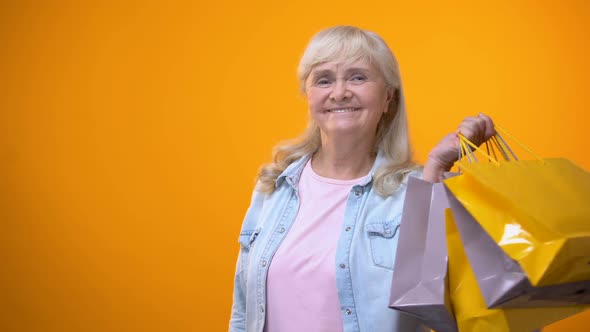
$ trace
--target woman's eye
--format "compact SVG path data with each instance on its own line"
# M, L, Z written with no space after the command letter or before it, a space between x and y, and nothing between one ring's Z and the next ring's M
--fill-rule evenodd
M366 80L367 79L363 76L358 75L354 76L350 79L353 81L361 82Z
M327 85L331 82L329 80L325 79L321 79L317 81L316 84L319 85Z

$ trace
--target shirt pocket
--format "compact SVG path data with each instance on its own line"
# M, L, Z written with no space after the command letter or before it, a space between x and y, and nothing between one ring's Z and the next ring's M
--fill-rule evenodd
M374 265L391 270L393 270L394 263L397 247L398 237L401 215L394 219L387 221L371 222L366 224L366 230L369 241L371 254Z
M261 228L260 227L250 230L243 230L240 234L238 241L240 245L240 256L241 254L240 261L241 261L240 268L240 272L247 270L250 254L249 256L250 251L254 245L258 236L260 233Z

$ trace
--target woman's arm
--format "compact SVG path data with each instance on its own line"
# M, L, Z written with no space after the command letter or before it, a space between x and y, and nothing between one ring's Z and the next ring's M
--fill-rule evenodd
M246 332L246 302L245 285L242 279L242 271L241 252L241 248L238 256L234 281L233 300L230 322L229 323L229 332Z
M430 182L441 182L443 179L443 174L449 171L458 159L460 144L458 134L461 134L478 146L492 137L495 133L494 125L492 119L485 115L480 113L477 117L467 117L462 122L455 133L451 133L445 136L430 152L423 171L423 179Z
M238 256L235 272L233 295L233 301L229 326L229 332L245 332L247 329L246 315L247 293L248 295L246 282L248 269L248 258L255 238L252 234L257 232L256 230L262 226L259 222L261 219L260 215L263 207L266 195L254 189L252 195L251 202L243 221L239 237L240 249ZM251 290L250 294L256 293Z

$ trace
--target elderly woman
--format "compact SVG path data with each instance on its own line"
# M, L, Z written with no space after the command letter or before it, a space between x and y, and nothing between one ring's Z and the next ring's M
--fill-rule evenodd
M458 132L479 144L491 137L494 132L492 120L483 115L466 118L457 131L446 136L433 148L423 169L412 161L401 82L397 62L386 43L376 34L353 27L341 26L321 31L311 40L299 64L298 74L302 90L308 101L310 116L309 126L299 138L274 150L274 162L261 168L256 187L239 236L240 250L236 270L230 331L274 332L355 331L416 331L421 327L415 319L388 308L388 303L406 181L412 175L433 182L440 181L442 174L450 169L458 156Z

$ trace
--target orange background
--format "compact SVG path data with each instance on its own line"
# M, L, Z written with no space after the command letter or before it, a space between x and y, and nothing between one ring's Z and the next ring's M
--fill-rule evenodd
M589 171L587 127L588 116L590 8L586 1L452 1L442 2L378 1L255 1L251 2L221 0L204 2L134 1L2 1L0 12L0 227L0 331L222 331L227 330L239 228L248 203L257 167L270 158L271 147L279 140L295 136L306 124L306 102L298 93L294 69L308 39L321 28L346 23L377 31L388 41L400 61L407 99L411 131L417 160L423 161L428 151L444 134L454 130L463 117L484 111L543 156L565 156ZM582 331L590 324L588 311L545 330Z

